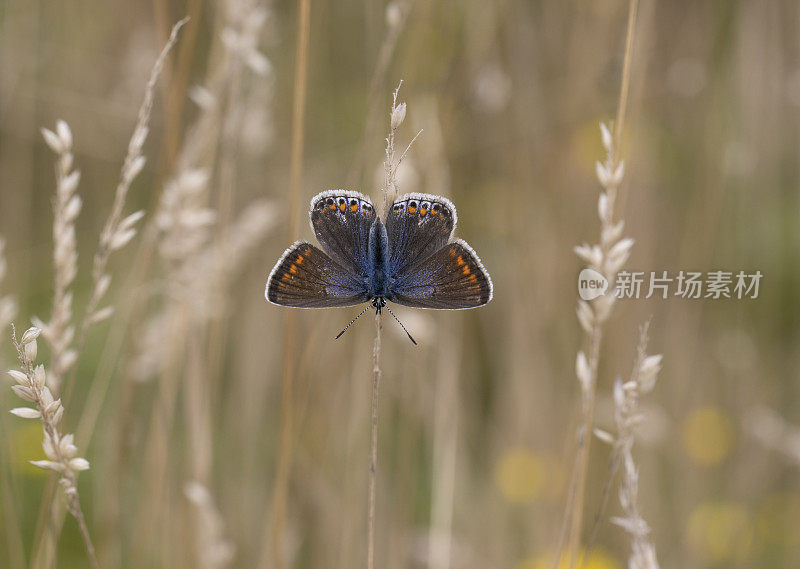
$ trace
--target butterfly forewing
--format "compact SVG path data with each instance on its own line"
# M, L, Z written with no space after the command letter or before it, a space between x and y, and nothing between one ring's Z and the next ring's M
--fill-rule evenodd
M394 202L386 217L386 228L391 251L389 266L392 273L400 273L407 267L423 260L440 250L451 239L457 220L456 208L452 203L444 197L428 194L413 193L402 196Z
M448 244L429 257L407 267L395 277L388 300L411 307L441 309L460 309L480 307L492 300L493 288L491 279L475 252L461 239Z
M297 242L287 249L277 263L268 278L265 295L270 302L285 306L308 308L338 307L356 305L370 299L363 279L349 272L320 249L306 242Z
M370 228L376 217L376 212L368 197L357 192L344 190L331 190L319 194L312 199L310 209L310 222L316 237L325 252L334 260L345 269L365 277L369 272L369 262L367 253Z

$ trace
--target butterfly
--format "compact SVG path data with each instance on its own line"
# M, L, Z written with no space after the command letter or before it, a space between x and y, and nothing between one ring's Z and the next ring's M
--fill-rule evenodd
M379 312L389 302L416 308L441 309L465 309L483 306L493 299L493 285L490 276L475 252L464 240L451 240L457 221L456 208L450 200L440 196L418 193L406 194L395 200L382 220L368 197L355 191L332 190L320 193L311 200L309 214L311 227L321 247L302 241L295 242L280 257L267 279L265 297L269 302L284 306L306 308L346 307L368 302Z

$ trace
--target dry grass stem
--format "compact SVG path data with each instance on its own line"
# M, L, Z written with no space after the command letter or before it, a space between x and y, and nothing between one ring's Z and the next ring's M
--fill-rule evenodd
M376 515L376 489L377 467L378 425L378 413L379 391L381 376L380 356L381 352L381 313L376 311L375 320L375 337L373 349L373 373L371 415L371 438L369 472L368 521L367 565L367 569L374 569L374 550Z
M158 253L168 268L178 265L184 260L194 255L207 244L211 236L211 230L217 218L217 212L207 205L210 173L207 169L184 169L174 178L167 182L162 193L157 210L153 218L158 229Z
M397 178L398 169L415 141L421 135L422 130L418 131L398 158L396 154L395 137L397 130L406 118L407 107L405 102L398 103L398 94L403 82L401 79L393 94L392 106L390 110L390 124L389 133L386 139L386 144L384 166L384 185L382 189L383 205L383 212L387 211L389 202L395 199L398 195Z
M562 534L555 563L559 562L566 534L571 568L575 566L579 559L591 437L594 420L598 365L602 340L602 326L610 315L615 301L613 290L608 294L598 297L590 303L579 299L577 314L581 326L586 334L589 347L588 357L582 350L577 354L576 369L581 391L581 422L577 434L578 448L569 493ZM601 224L600 243L593 245L585 244L575 248L576 254L592 268L601 273L612 284L617 274L629 258L633 240L629 238L622 239L624 221L615 221L614 209L618 190L624 175L624 165L619 154L624 116L628 94L635 20L636 0L632 0L626 36L626 48L616 124L619 128L614 134L608 126L601 123L601 139L606 152L605 162L596 164L596 174L602 188L598 201L598 213Z
M647 355L648 331L649 324L641 326L636 360L629 380L624 382L619 378L615 381L613 394L617 432L615 439L605 434L600 435L614 444L614 454L620 458L623 466L623 475L618 496L625 516L612 518L612 522L623 528L630 536L632 549L628 562L629 569L659 569L654 545L649 539L650 528L640 513L638 503L638 485L639 475L632 453L637 425L641 423L642 416L639 410L639 401L642 396L652 391L661 367L661 355Z
M82 352L91 326L110 317L115 310L111 305L99 309L99 304L109 289L112 276L105 271L110 254L124 247L136 234L136 224L145 214L141 210L122 218L126 197L131 184L144 167L145 159L141 151L148 135L148 125L154 97L155 86L164 66L167 56L177 40L178 32L188 19L183 19L173 26L169 39L153 66L128 149L110 213L100 234L99 246L94 258L91 290L78 337L73 349L64 349L63 354L55 363L62 371L71 368L70 379L75 377L76 363ZM93 423L106 392L108 382L93 382L88 401L81 416L81 424ZM50 147L60 155L62 150L72 149L71 134L64 124L53 133L43 129L43 136ZM72 341L71 324L58 339L48 324L45 328L49 332L56 347L70 345L65 339ZM56 242L56 279L67 280L59 276L59 262L67 263L69 255L60 250ZM39 527L43 527L48 510L45 503L40 513ZM53 514L56 520L57 536L63 515ZM54 316L61 314L56 308L55 303L67 304L54 297ZM65 162L59 162L59 169L65 164L72 165L69 157ZM65 379L56 372L57 380L59 384ZM83 437L80 424L77 433L79 438ZM64 396L69 400L70 392ZM56 219L53 229L60 220Z
M286 311L283 324L283 340L279 446L276 476L272 496L272 518L267 530L269 534L264 541L264 547L261 552L259 566L263 569L270 565L277 569L287 567L285 530L288 505L288 489L291 466L291 451L293 440L294 400L293 393L296 370L296 339L297 317L294 311ZM305 115L311 7L310 0L301 0L298 7L299 11L296 48L296 68L294 76L290 165L289 204L289 221L287 229L290 242L297 238L299 227L300 194L302 187L302 176L305 124Z
M577 314L581 326L586 334L589 347L589 355L579 351L576 361L576 371L581 391L581 424L577 433L578 449L569 494L565 523L569 528L569 547L571 563L577 563L579 555L590 442L594 419L598 366L602 339L602 326L611 314L616 298L610 289L608 293L590 302L579 300ZM575 248L576 254L592 268L602 274L612 284L615 280L616 274L628 260L633 242L630 238L622 238L624 221L614 221L614 203L624 172L624 164L615 162L615 142L609 128L601 123L602 141L607 153L606 162L597 164L597 176L603 189L598 200L598 212L601 224L600 244L590 245L585 244Z
M380 86L384 84L387 71L396 47L398 38L405 27L407 18L413 6L413 0L395 0L386 5L385 15L386 32L378 53L375 67L370 80L367 98L367 109L359 156L354 168L351 168L347 186L354 186L363 176L363 170L366 164L370 145L377 125L380 107L380 98L378 94Z
M46 373L43 365L35 365L37 353L37 339L42 332L40 328L33 327L28 329L18 342L15 329L12 333L12 339L22 369L8 372L16 383L12 389L22 400L33 403L34 407L21 407L10 410L12 414L25 419L41 419L44 434L43 447L47 460L29 461L35 466L58 474L60 483L67 499L67 508L77 521L91 565L95 569L99 568L94 546L90 536L80 502L77 484L77 472L88 469L90 465L87 459L77 456L78 450L74 443L74 434L61 434L60 425L64 411L60 399L55 399L46 381Z
M227 314L229 288L242 268L245 261L274 225L274 208L264 200L252 201L232 223L220 223L220 212L208 206L210 181L214 170L210 167L191 167L190 153L181 152L180 171L165 185L149 234L157 237L159 253L165 273L163 293L165 302L150 318L140 336L139 350L129 369L133 378L143 381L161 375L161 383L170 382L169 391L160 402L165 413L172 414L179 385L165 378L164 362L172 362L167 369L181 378L191 453L191 477L198 484L207 487L213 471L213 387L210 382L215 371L206 361L205 338L209 338L210 349L221 348L210 324ZM207 544L210 529L221 535L223 523L222 517L205 512L197 518L194 527L197 556L216 567L227 563L227 546ZM241 33L227 27L223 33L231 60L254 51L241 49ZM153 439L153 456L163 480L170 465L168 454L157 448L158 442ZM154 500L143 515L156 515L165 505ZM157 497L168 491L159 479L153 479ZM176 328L180 330L195 330L191 337L181 334L171 337ZM215 226L218 232L218 239L212 239ZM205 118L199 118L197 125L205 124ZM221 193L231 189L221 188Z
M195 481L185 484L184 493L194 507L195 515L196 533L195 537L197 550L196 560L200 569L222 569L229 567L234 558L235 550L234 546L224 535L225 524L207 487Z
M373 378L371 439L369 476L367 569L373 569L374 558L375 512L376 497L378 412L379 390L381 374L380 360L381 346L381 313L378 309L375 317L376 333L373 350ZM395 148L395 135L397 130L406 118L407 107L405 102L398 104L397 96L402 85L402 79L394 91L389 117L390 128L386 141L384 168L384 185L382 189L383 203L383 212L388 211L388 200L394 198L397 194L397 169L413 143L421 132L420 130L398 159L396 155Z
M159 252L165 271L162 293L169 302L147 319L137 335L136 346L128 365L129 378L139 382L149 381L158 375L161 362L166 361L177 341L168 337L169 321L190 315L195 324L206 325L226 313L230 288L245 265L246 259L263 241L275 225L276 218L274 206L265 200L256 200L250 203L223 233L223 239L218 242L211 240L211 232L216 215L215 210L205 207L197 194L204 192L208 177L198 172L193 174L186 172L182 180L172 180L163 193L162 206L156 216L163 231L159 237ZM216 279L206 278L210 274L219 275Z
M56 154L58 158L55 169L56 173L56 191L54 203L53 240L54 279L53 306L51 320L47 324L34 317L34 322L50 345L52 353L51 371L48 375L48 385L56 396L60 393L62 381L65 375L77 360L78 352L70 347L76 331L72 322L72 294L69 289L77 274L77 252L75 228L75 221L80 212L82 205L81 198L76 192L80 178L80 172L74 169L74 156L72 150L73 139L71 131L66 122L58 120L55 131L42 129L42 134L47 144Z
M227 25L222 31L222 42L232 55L229 59L228 78L226 86L226 109L221 131L218 203L217 210L223 227L227 225L234 202L236 182L236 159L246 110L243 101L243 80L245 67L263 77L271 71L271 63L258 48L260 33L268 17L269 13L265 7L259 6L251 0L229 1L225 6L227 14Z
M433 569L449 569L453 563L453 532L457 471L457 445L459 426L459 413L457 412L459 400L459 381L461 354L461 332L454 329L438 337L440 353L450 354L447 358L441 358L437 375L434 399L433 452L432 458L433 470L432 477L433 495L430 514L431 519L427 545L428 555L428 568Z
M142 151L149 132L149 122L153 104L155 89L168 55L177 41L179 31L189 19L184 18L173 26L168 40L158 57L152 69L138 114L138 118L131 137L112 205L110 213L101 232L98 249L94 256L92 278L92 287L84 318L78 343L79 354L89 329L92 325L110 316L113 310L109 307L97 309L109 288L111 277L105 270L111 253L122 248L130 242L137 233L136 225L144 215L144 211L138 211L122 218L128 192L133 181L143 169L146 161Z
M261 77L267 76L271 71L271 63L259 49L262 30L270 14L266 7L253 0L229 0L225 5L227 23L221 34L222 43L230 55L225 58L230 61L227 85L225 87L225 108L221 123L218 171L216 188L218 227L216 238L220 250L228 246L225 241L228 226L235 208L238 182L237 177L241 155L251 150L245 138L245 125L251 125L251 130L258 130L268 127L268 124L251 124L264 117L253 116L245 102L248 92L246 81L249 77L248 70ZM218 377L223 365L225 326L221 325L209 328L209 336L204 350L206 354L205 378ZM206 280L220 281L210 288L224 289L227 279L225 273L209 273ZM226 311L222 304L225 298L222 294L210 300L219 300L220 304L211 305L209 312L215 312L223 317ZM204 390L206 401L200 404L206 409L210 408L209 400L218 388L210 382ZM203 446L211 447L209 439ZM211 449L203 454L210 457ZM210 463L203 470L211 469Z

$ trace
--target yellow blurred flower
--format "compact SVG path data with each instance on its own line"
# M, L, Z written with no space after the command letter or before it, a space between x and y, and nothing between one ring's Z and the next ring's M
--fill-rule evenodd
M703 407L692 411L684 422L683 431L683 441L686 452L696 463L705 466L711 466L719 464L729 455L733 445L734 435L733 423L729 417L720 410L714 407Z
M588 560L574 565L583 569L621 569L620 563L601 548L598 547L593 549ZM554 558L552 554L543 554L523 560L517 565L515 569L552 569ZM570 561L568 556L563 556L558 564L557 569L570 569Z
M708 562L713 563L744 559L749 552L753 539L753 527L747 511L743 505L730 502L704 502L697 506L690 515L687 526L687 539L692 548L703 558Z
M495 481L503 496L510 502L517 504L528 504L541 496L546 477L546 470L543 461L529 450L522 448L508 450L500 459L495 468Z
M44 477L48 475L48 471L33 466L29 461L42 459L46 458L42 446L42 442L44 437L41 423L37 420L23 419L18 419L12 430L12 452L10 458L14 467L20 473L24 475L39 476Z

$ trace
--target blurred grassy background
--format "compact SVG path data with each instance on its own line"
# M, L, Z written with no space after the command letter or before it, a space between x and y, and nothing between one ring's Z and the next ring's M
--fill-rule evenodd
M194 512L181 491L192 472L191 425L183 404L198 376L206 383L211 444L207 483L236 552L233 567L267 567L279 442L285 310L263 302L264 278L288 243L287 220L298 215L301 238L311 238L304 207L319 190L354 186L378 199L390 93L401 78L409 115L398 136L403 144L424 128L400 174L400 190L443 193L459 207L458 235L474 246L495 281L495 300L485 308L464 313L396 310L421 346L413 347L392 321L384 320L384 379L380 407L377 561L381 567L536 568L552 566L574 448L579 393L573 367L582 337L575 315L577 273L582 267L571 246L597 240L595 161L603 158L597 122L612 118L618 98L627 1L415 1L387 7L384 2L312 1L301 210L290 211L288 192L297 10L295 2L271 2L257 45L272 65L265 77L243 70L236 112L242 117L235 144L235 189L212 180L210 204L228 193L235 213L260 196L270 198L279 223L249 256L229 287L226 313L164 342L188 353L144 384L127 374L145 316L98 325L82 353L64 428L74 430L102 360L114 375L88 449L92 469L80 476L81 499L104 567L192 567ZM750 438L744 421L759 404L800 425L798 322L800 41L800 5L794 2L642 2L637 23L630 108L623 150L627 171L619 210L636 242L629 268L645 271L760 270L764 275L758 300L655 299L619 302L608 326L600 370L598 426L612 428L610 389L614 377L629 373L640 323L652 315L650 352L665 354L657 390L644 402L645 418L637 448L642 506L663 567L797 567L800 562L800 496L796 462ZM1 287L20 301L18 326L51 313L53 157L38 132L63 118L72 128L84 208L77 223L80 273L74 289L79 315L91 285L91 259L108 210L150 68L174 20L192 15L159 85L144 171L133 185L126 210L153 210L198 110L187 94L219 65L222 29L244 12L246 2L3 1L0 5L0 229L10 270ZM332 340L356 310L298 311L290 469L284 543L290 567L352 567L361 565L365 547L372 325L364 320L338 341ZM0 567L30 563L47 475L26 463L42 457L40 425L5 413L17 404L8 388L1 390ZM130 271L141 241L113 256L111 301L118 310L164 278L163 269ZM591 568L625 567L629 544L620 529L605 522ZM592 446L586 520L592 520L606 476L607 447ZM75 522L67 518L58 547L59 568L87 566ZM379 53L391 29L395 9L408 10L387 68L370 92ZM174 385L179 402L165 407L157 403ZM13 366L11 342L2 342L3 366ZM452 544L450 564L428 557ZM122 334L122 349L107 351L112 334ZM157 313L163 301L146 302L145 314ZM161 483L164 491L155 505L147 500ZM155 474L149 452L164 458Z

